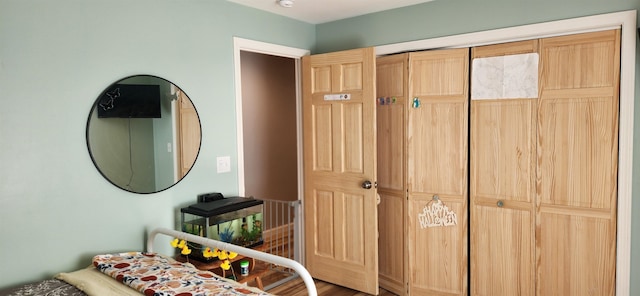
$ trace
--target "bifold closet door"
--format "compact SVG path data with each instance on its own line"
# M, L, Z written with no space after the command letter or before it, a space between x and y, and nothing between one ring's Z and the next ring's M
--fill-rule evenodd
M413 295L467 295L468 287L467 269L468 263L467 245L468 239L467 215L468 185L468 90L469 48L418 52L409 54L409 97L407 141L408 231L408 292ZM431 220L430 212L443 219L439 214L455 214L456 224L443 224L441 219Z
M541 89L538 115L537 228L537 295L615 295L617 179L620 47L620 30L606 31L551 38L541 40Z
M470 143L471 257L471 295L615 295L617 179L620 45L619 30L612 30L473 48L472 66ZM537 73L537 87L529 93L529 79Z
M405 160L404 155L405 145L407 90L407 74L408 53L377 58L376 82L377 112L378 183L378 193L380 197L380 202L378 206L379 256L379 281L380 287L399 295L405 294L405 243L406 203Z
M536 115L538 88L538 67L537 41L518 42L472 48L470 148L470 190L471 212L470 235L471 295L535 295L535 217Z

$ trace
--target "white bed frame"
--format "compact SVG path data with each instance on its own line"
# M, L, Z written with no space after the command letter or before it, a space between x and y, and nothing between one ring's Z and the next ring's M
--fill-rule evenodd
M234 252L262 261L293 269L302 279L310 296L317 296L317 292L315 284L311 276L304 266L293 260L275 255L239 246L194 235L187 233L164 228L158 228L151 231L147 239L147 252L153 252L153 245L157 234L163 234L174 238L183 239L187 241L203 245L212 248L217 248L223 250Z

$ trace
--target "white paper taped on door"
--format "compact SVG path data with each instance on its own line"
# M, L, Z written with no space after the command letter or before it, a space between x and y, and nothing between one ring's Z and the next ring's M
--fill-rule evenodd
M472 100L491 99L537 98L538 94L538 67L539 57L538 53L522 54L482 58L476 58L472 60L471 96Z

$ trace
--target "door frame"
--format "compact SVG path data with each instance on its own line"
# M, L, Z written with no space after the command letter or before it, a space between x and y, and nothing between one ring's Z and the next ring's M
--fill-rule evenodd
M304 193L303 178L302 105L301 70L301 57L310 54L310 50L291 47L268 43L237 37L233 37L234 49L234 69L236 112L237 158L238 184L238 196L245 196L244 148L244 142L242 104L241 51L245 51L269 55L294 59L295 63L295 81L291 83L296 86L296 123L297 149L297 170L298 200L300 201ZM304 238L304 223L302 207L297 207L298 211L295 214L295 218L298 222L299 228L294 228L294 259L304 265L304 250L303 246Z
M534 24L442 37L385 45L375 47L377 55L384 55L410 51L443 48L472 47L476 46L572 34L621 28L621 46L620 93L618 186L617 240L616 261L616 295L629 295L630 291L632 197L632 189L634 110L636 39L636 22L637 14L635 10L626 11Z

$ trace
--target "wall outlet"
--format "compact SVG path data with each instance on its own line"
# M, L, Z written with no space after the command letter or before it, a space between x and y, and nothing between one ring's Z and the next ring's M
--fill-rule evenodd
M230 156L224 156L220 157L217 157L217 173L224 173L229 172L231 171L230 164Z

